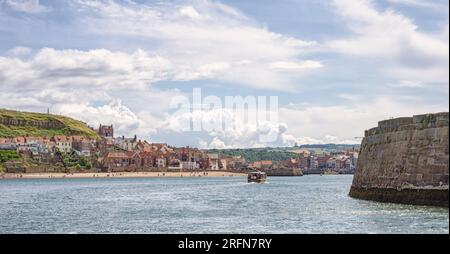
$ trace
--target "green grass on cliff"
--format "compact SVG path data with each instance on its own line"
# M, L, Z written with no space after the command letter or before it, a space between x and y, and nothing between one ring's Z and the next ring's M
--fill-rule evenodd
M16 150L11 151L7 150L0 150L0 164L11 160L17 160L21 158Z
M60 128L39 128L31 126L16 126L0 124L0 137L34 136L44 136L51 137L55 135L80 135L89 137L94 138L98 137L97 133L90 129L86 124L82 122L68 117L57 115L46 114L38 113L24 112L2 109L0 109L0 119L5 118L11 118L19 120L34 121L57 121L63 124L64 127Z
M0 173L2 173L6 170L5 169L4 163L9 161L18 160L20 159L20 157L18 152L14 150L15 151L10 151L0 150Z

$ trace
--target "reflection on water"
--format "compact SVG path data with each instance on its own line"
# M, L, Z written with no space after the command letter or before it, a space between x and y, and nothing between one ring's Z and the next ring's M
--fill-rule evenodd
M326 176L309 175L301 177L269 177L269 184L248 184L246 177L220 178L169 178L139 179L53 179L33 180L25 179L0 181L0 233L449 233L449 219L448 208L441 208L380 203L353 199L347 196L353 177L348 175Z

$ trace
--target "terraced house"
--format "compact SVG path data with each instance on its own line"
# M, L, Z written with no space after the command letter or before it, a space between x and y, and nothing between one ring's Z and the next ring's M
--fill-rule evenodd
M58 136L54 136L53 139L53 140L55 143L55 148L59 151L64 153L68 153L72 151L72 140L70 137L66 136L61 136L62 135Z

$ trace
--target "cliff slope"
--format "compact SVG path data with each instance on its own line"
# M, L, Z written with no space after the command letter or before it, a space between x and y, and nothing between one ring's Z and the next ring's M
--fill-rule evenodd
M64 116L47 114L24 112L2 109L0 109L0 138L22 136L48 136L50 137L56 135L80 135L95 138L97 137L97 133L92 130L83 122Z
M361 146L357 168L349 195L356 198L386 202L391 202L412 204L448 206L449 166L449 135L448 122L449 112L443 113L420 115L387 120L379 122L378 126L366 131Z

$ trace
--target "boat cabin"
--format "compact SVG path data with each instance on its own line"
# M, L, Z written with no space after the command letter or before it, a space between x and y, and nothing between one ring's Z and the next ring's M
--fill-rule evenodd
M249 184L251 182L262 183L266 182L267 178L267 174L264 172L263 172L257 171L259 172L252 172L248 173L248 180Z

